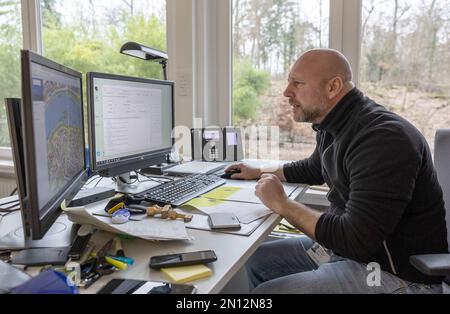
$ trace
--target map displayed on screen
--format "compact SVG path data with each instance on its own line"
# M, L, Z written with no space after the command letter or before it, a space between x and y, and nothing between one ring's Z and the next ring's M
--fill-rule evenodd
M50 186L51 191L55 191L69 182L80 170L83 166L83 159L80 159L80 153L83 149L83 143L82 139L83 135L81 116L80 99L80 90L76 90L68 86L60 85L59 86L52 82L45 82L44 96L46 105L46 124L48 167Z
M45 158L37 158L42 161L40 165L37 159L38 176L46 183L40 186L39 203L43 205L66 186L84 168L83 122L80 81L61 73L51 73L42 69L33 75L33 104L36 153ZM47 143L41 142L44 137Z

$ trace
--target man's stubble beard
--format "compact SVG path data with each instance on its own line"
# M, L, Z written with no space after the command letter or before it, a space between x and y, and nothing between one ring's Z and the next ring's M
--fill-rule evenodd
M299 103L295 103L291 102L291 105L295 105L299 106L303 114L299 117L298 118L294 117L295 121L299 123L313 123L321 116L324 111L326 107L326 105L323 99L320 99L320 102L318 106L314 106L314 107L306 111L303 105Z

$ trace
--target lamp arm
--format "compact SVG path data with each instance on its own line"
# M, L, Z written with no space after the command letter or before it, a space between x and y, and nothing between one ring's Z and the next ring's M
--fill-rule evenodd
M162 60L159 62L162 66L163 70L164 80L167 80L167 60Z

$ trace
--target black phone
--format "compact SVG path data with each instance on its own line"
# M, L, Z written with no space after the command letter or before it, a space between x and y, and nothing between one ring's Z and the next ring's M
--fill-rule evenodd
M155 269L178 266L185 266L199 264L204 264L212 262L217 261L217 256L213 250L206 250L208 251L203 251L183 253L174 254L159 256L155 256L151 257L149 266Z
M80 259L83 253L86 248L89 241L92 235L93 234L82 235L84 236L77 235L68 253L68 258L69 256L72 260L76 261Z
M195 286L183 284L175 284L164 282L145 281L126 279L112 279L96 293L98 294L194 294L197 290Z

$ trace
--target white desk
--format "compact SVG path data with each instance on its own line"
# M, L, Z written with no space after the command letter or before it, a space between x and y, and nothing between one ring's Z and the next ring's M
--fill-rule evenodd
M168 281L163 273L157 270L150 269L148 265L150 256L213 249L218 257L217 261L207 265L213 269L213 276L192 282L201 294L219 293L230 280L239 270L280 221L281 217L276 214L272 214L249 236L236 235L207 231L188 229L188 234L195 239L190 241L153 242L139 239L133 240L121 240L126 256L135 259L135 264L129 268L101 278L88 289L80 289L80 293L95 293L112 278L122 278L144 280ZM6 217L0 225L0 237L12 229L17 227L17 222L21 215L14 214L10 217ZM98 248L115 236L105 232L97 232L92 239ZM298 200L306 188L302 184L291 197ZM241 185L254 186L255 182L233 181Z

